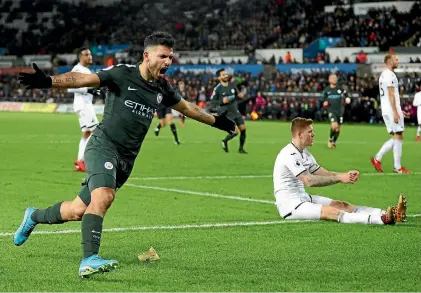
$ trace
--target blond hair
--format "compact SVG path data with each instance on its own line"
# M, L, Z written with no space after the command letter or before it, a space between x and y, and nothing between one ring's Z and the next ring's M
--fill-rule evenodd
M292 120L291 129L291 134L294 136L300 131L313 124L313 120L311 119L304 118L300 117L297 117Z
M384 63L387 64L387 63L392 57L392 56L396 55L396 53L390 52L389 52L385 55L384 59Z

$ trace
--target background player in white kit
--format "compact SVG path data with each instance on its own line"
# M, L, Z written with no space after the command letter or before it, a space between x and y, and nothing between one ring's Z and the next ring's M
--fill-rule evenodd
M315 158L305 149L313 144L315 135L312 124L312 120L299 117L292 120L291 131L292 141L280 151L275 161L273 174L274 192L276 200L276 205L281 217L285 219L318 220L334 220L343 223L380 224L395 224L395 221L404 221L406 216L406 201L402 193L399 197L395 214L395 207L389 206L385 212L380 209L362 206L356 206L349 203L320 196L306 194L304 185L311 187L319 187L331 185L338 183L348 183L353 184L359 180L359 172L354 170L349 171L346 173L336 173L328 171L317 164Z
M401 108L400 102L398 80L394 72L394 70L398 67L399 61L398 56L393 53L388 53L383 60L387 68L382 72L379 78L379 88L380 92L382 116L388 133L392 135L392 138L385 142L375 157L371 157L370 161L374 168L379 172L383 172L383 169L381 165L381 159L386 153L393 149L394 165L394 172L399 173L408 174L412 172L401 166L402 147L404 127L404 116L407 116L407 113L403 112Z
M97 126L98 124L98 120L92 104L93 96L100 95L100 89L92 88L82 87L84 88L67 89L69 93L74 93L74 102L73 104L74 110L78 117L80 126L82 133L82 138L80 139L77 159L75 163L74 171L79 171L86 172L84 161L84 154L87 141L90 136ZM87 67L92 64L92 54L88 48L82 48L78 50L77 56L78 54L79 63L73 67L72 72L77 72L89 74L93 73Z
M417 117L418 125L416 137L416 141L419 142L420 142L421 124L421 87L419 92L415 94L413 102L413 106L416 106L417 108Z

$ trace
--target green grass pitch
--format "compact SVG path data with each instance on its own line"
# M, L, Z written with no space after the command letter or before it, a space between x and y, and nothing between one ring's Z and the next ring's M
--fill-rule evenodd
M402 165L415 172L411 175L394 175L392 152L382 159L386 174L376 174L369 161L388 137L384 126L352 125L344 124L335 150L328 149L326 145L329 128L327 124L315 124L315 144L310 150L322 166L329 170L340 171L357 168L361 173L361 180L354 185L339 185L310 189L311 193L348 201L355 204L384 208L395 203L400 192L405 192L409 203L408 222L394 226L348 225L331 222L286 222L280 218L273 204L272 168L277 153L290 139L289 124L280 122L247 122L247 155L237 154L238 138L230 142L230 154L223 153L220 143L225 134L212 128L187 119L184 129L177 124L182 145L174 145L169 127L162 129L159 138L151 130L145 141L128 184L117 193L116 199L105 219L101 250L102 257L118 259L120 266L116 271L83 281L77 275L81 254L79 222L53 226L38 226L28 242L19 248L13 245L12 234L19 225L26 206L46 207L59 201L73 199L78 191L84 174L71 171L81 135L75 115L0 113L1 194L0 243L0 291L259 291L421 291L421 217L421 160L421 143L415 143L415 127L407 127L403 149ZM161 260L150 264L138 262L135 254L147 250L151 245L159 252Z

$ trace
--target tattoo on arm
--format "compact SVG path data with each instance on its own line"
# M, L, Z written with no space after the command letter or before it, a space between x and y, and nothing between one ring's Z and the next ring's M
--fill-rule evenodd
M340 181L335 174L335 176L326 176L312 175L310 174L307 179L308 186L313 187L320 187L332 185L340 182Z
M52 85L53 87L64 88L77 88L89 86L99 86L99 78L93 79L93 74L86 74L75 72L69 72L59 75L55 76L51 76L52 81Z
M214 120L214 119L213 115L210 114L205 111L199 107L195 105L194 104L193 111L195 113L194 117L190 117L192 118L202 122L204 122L208 124L212 124ZM211 121L208 123L206 122Z
M60 84L65 82L68 83L75 84L76 82L76 78L72 77L69 77L64 79L56 77L53 77L52 80L52 84Z
M74 84L76 83L76 79L73 77L68 77L70 78L66 78L66 82L68 82Z
M53 76L52 81L53 86L54 84L58 84L63 83L63 80L59 78L54 77Z

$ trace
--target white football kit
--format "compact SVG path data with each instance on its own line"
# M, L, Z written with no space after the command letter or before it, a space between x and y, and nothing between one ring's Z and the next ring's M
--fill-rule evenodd
M417 107L417 116L418 124L421 125L421 91L417 93L416 93L414 97L413 103L414 104L412 105Z
M314 173L320 168L315 159L306 149L302 152L291 142L281 150L277 156L274 166L273 177L275 199L277 208L281 217L288 219L306 219L319 220L320 218L322 205L329 205L333 199L320 196L306 194L303 182L297 177L304 172Z
M73 107L79 118L79 122L82 132L93 131L97 126L99 122L98 121L94 108L92 104L93 95L88 93L88 87L69 89L68 90L69 93L74 93L74 100ZM87 68L79 63L73 67L72 72L76 72L88 74L93 73Z
M381 74L379 78L379 86L381 101L381 106L382 116L386 126L388 133L404 132L404 118L400 104L398 80L394 72L386 68ZM389 94L389 87L394 87L394 92L395 100L394 102L400 118L398 123L394 123L394 117Z

